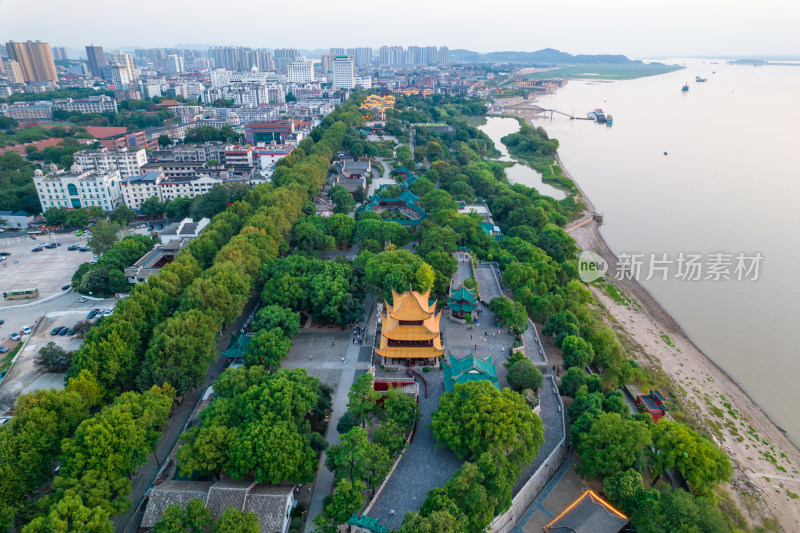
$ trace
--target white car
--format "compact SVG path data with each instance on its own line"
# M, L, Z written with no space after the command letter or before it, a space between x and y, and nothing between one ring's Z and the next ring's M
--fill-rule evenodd
M91 264L96 264L98 261L98 256L94 256L90 261Z
M27 334L25 335L29 335L32 333L32 329L30 327L26 326L22 328L23 333Z
M17 333L15 332L13 332L9 334L9 338L14 341L19 341L21 340L21 336Z
M103 314L104 316L108 316L112 314L113 312L113 308L109 308L105 310Z
M77 302L82 303L87 301L89 300L85 297L81 297L77 299Z

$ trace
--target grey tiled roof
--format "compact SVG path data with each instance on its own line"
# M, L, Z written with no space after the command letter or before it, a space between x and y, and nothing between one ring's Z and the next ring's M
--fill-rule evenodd
M205 503L209 490L214 482L184 481L178 481L170 480L154 488L151 493L148 504L143 517L141 526L149 528L154 526L161 518L164 512L169 505L176 504L186 507L192 499L199 498Z
M241 510L245 507L248 491L254 484L253 480L237 481L226 477L214 484L210 489L206 506L211 511L212 515L215 519L219 519L224 511L229 507L231 507Z
M287 504L287 499L291 497L293 486L257 485L249 491L245 505L244 511L255 513L258 518L261 528L262 533L273 533L281 531L284 523Z

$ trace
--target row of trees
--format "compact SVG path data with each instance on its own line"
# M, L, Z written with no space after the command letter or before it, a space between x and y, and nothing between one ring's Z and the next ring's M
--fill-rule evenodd
M153 385L173 378L179 395L199 383L216 353L214 349L215 331L239 314L255 281L259 267L264 260L277 257L279 247L288 247L286 240L294 220L301 216L303 206L321 184L347 125L339 123L355 116L347 110L358 103L350 103L324 120L319 144L307 138L295 152L296 157L281 160L281 174L287 176L282 187L266 184L250 190L242 201L236 202L213 219L202 235L159 273L133 289L130 296L118 304L115 313L90 330L81 349L75 353L69 375L75 379L85 375L98 385L97 404L103 405L125 391L138 387L146 391ZM27 453L15 460L12 454L0 455L0 487L14 487L13 491L0 492L0 518L5 529L25 523L31 516L28 494L51 476L49 466L62 450L61 438L71 435L82 421L100 420L103 411L90 418L88 410L74 410L69 390L55 392L51 404L39 415L71 422L59 432L48 423L35 426L44 435L38 439L28 437L20 447ZM66 520L86 515L82 506L69 506L73 493L67 493L58 501L43 500L42 517L59 516ZM129 500L115 496L107 505L97 505L90 531L106 531L108 517L127 508ZM90 468L75 476L81 491L91 489ZM3 430L2 439L20 440L20 428L12 426ZM25 395L18 402L17 419L25 420ZM116 494L128 495L128 487L116 487ZM121 439L127 435L127 429L114 429ZM306 149L317 164L307 165ZM59 415L59 410L70 410L70 416ZM103 450L97 450L97 461L101 461ZM146 459L148 449L138 456Z

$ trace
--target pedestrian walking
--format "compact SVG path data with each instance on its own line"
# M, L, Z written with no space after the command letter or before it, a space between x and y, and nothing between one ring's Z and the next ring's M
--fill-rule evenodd
M477 350L477 344L475 344L474 349Z
M395 511L394 509L390 509L390 516L394 516L395 515Z

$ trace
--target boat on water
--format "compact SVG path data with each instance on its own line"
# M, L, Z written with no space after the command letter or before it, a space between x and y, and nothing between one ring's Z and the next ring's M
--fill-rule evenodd
M606 124L607 126L611 126L613 123L613 118L610 114L606 116Z
M688 92L689 90L689 86L687 82L682 88L681 90L684 92Z
M708 80L705 78L703 78L699 76L697 76L695 81L698 82L705 82Z
M607 118L602 109L598 108L593 111L587 112L587 117L593 120L598 123L607 123Z

